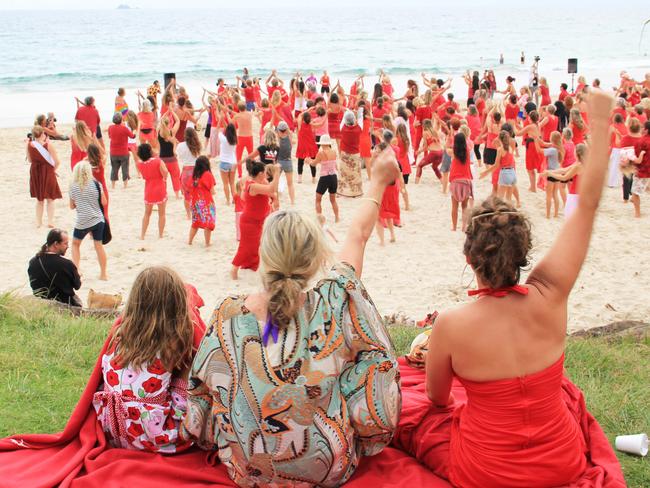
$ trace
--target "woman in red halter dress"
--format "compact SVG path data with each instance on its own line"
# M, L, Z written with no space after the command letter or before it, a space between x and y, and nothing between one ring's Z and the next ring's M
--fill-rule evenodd
M464 253L476 276L479 289L471 293L479 298L468 305L440 314L431 330L426 355L426 381L421 371L401 363L403 406L400 424L393 443L414 456L438 475L447 479L456 487L521 487L538 486L623 487L625 483L616 458L603 432L586 408L582 392L564 376L563 368L567 321L567 301L587 253L594 220L608 165L608 121L613 100L602 91L591 95L590 110L594 136L588 162L582 176L581 197L573 216L567 221L550 251L531 271L525 285L518 285L521 268L526 266L531 245L530 225L526 218L508 203L493 197L474 208L467 230Z
M249 269L256 271L259 265L259 248L264 222L271 209L270 200L276 196L279 179L279 165L273 165L273 179L270 184L266 178L265 166L262 162L248 160L246 164L249 176L242 190L242 198L245 206L240 219L240 231L241 235L237 252L232 262L231 277L237 280L239 268Z

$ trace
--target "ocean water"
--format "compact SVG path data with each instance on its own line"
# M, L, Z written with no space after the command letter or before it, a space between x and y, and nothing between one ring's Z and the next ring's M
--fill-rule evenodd
M570 5L534 3L534 7L512 7L497 9L491 4L451 7L425 2L421 8L400 8L398 1L390 7L327 9L315 4L299 9L160 10L2 11L0 71L0 126L29 126L36 114L54 110L60 121L71 121L76 107L73 96L94 95L105 121L112 115L114 93L119 86L127 89L127 102L136 105L135 89L144 89L155 79L163 80L163 72L175 72L179 83L189 88L191 98L200 98L202 86L212 87L219 76L232 83L245 65L253 75L266 77L274 67L288 81L292 73L328 70L334 82L339 78L347 89L355 75L366 72L369 89L381 67L390 75L400 95L408 78L420 79L420 72L455 78L453 89L460 99L467 95L461 76L467 69L494 69L501 88L507 75L517 77L517 85L527 83L530 65L535 55L540 56L540 75L548 78L554 92L561 82L572 82L566 71L568 57L579 59L579 73L591 78L600 77L605 87L616 84L622 68L640 79L650 68L650 30L640 39L643 21L650 17L650 3L604 5L589 10L575 1ZM520 51L526 52L526 65L519 62ZM505 63L499 66L499 54L504 53Z

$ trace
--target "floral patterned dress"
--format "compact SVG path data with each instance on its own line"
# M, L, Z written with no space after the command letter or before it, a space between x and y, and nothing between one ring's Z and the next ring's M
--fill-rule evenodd
M228 298L214 311L211 323L194 360L188 384L188 410L182 427L183 437L189 436L205 449L217 450L232 479L241 486L339 486L353 474L362 456L378 454L390 441L399 418L401 399L397 363L389 336L375 307L351 266L341 263L334 267L329 276L307 292L306 301L291 325L270 336L264 333L265 327L244 305L245 296Z
M108 443L114 447L165 453L173 453L183 451L192 443L179 439L179 426L186 409L186 381L175 377L165 369L159 359L139 370L130 366L123 366L117 362L114 350L102 356L102 365L104 384L103 390L95 393L93 404L99 421L107 437Z
M192 189L190 195L190 204L193 228L200 228L214 230L216 218L216 210L212 194L212 190L216 183L213 174L209 171L205 171L199 179L193 180Z

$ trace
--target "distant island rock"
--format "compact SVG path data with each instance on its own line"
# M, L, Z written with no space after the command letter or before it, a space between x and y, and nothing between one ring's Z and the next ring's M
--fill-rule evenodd
M117 8L117 9L124 10L131 9L131 7L129 5L125 4L120 4Z

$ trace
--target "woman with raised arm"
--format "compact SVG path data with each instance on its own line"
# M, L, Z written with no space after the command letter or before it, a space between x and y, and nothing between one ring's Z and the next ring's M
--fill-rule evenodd
M565 224L549 253L534 267L524 285L519 284L521 270L528 265L532 242L529 220L512 206L497 198L491 198L474 208L466 233L464 253L476 276L478 289L469 293L478 299L467 305L440 314L431 331L426 358L426 388L411 382L412 368L400 367L404 389L404 405L395 443L455 486L472 487L557 486L624 486L623 477L615 457L602 431L587 410L580 390L564 376L564 356L567 328L567 301L586 256L608 164L608 120L612 104L611 98L602 92L595 92L589 101L593 135L588 162L581 177L581 196L574 214ZM458 380L451 395L454 376Z
M399 176L397 164L389 151L385 151L375 162L367 198L363 199L351 224L337 262L324 279L312 284L331 259L323 229L314 219L291 209L270 214L265 223L260 245L262 290L248 295L226 298L215 310L209 332L205 336L190 372L187 414L183 425L185 433L202 448L216 451L234 481L241 486L340 486L352 476L362 457L379 453L389 443L397 421L401 400L396 357L382 319L360 280L366 242L371 234L385 186Z

